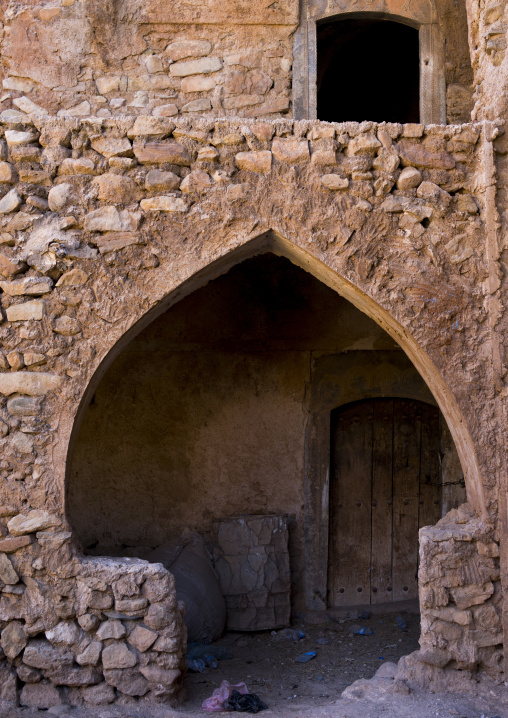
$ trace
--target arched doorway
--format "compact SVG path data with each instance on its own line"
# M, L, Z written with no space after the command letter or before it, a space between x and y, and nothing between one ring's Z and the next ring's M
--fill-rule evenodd
M372 298L322 261L313 256L295 243L284 239L276 233L268 233L257 241L243 244L238 251L226 252L216 261L215 266L209 262L203 266L203 273L189 275L189 282L182 282L177 291L167 294L164 304L159 305L151 314L145 314L138 325L129 333L124 333L122 338L123 346L132 348L132 339L141 339L146 350L143 357L136 358L130 351L126 357L122 367L126 380L131 367L143 372L152 358L156 355L153 343L142 337L144 327L148 328L149 319L153 320L152 329L157 326L155 320L163 318L163 310L169 306L176 309L180 297L193 300L198 306L211 310L211 315L216 323L224 318L223 314L216 312L209 298L200 294L200 286L203 291L210 287L215 279L220 279L222 273L234 268L241 268L241 261L256 255L256 251L267 254L271 252L281 257L288 257L292 263L306 269L308 274L318 278L323 285L345 297L357 306L361 312L351 314L347 324L355 331L361 330L362 322L369 315L375 319L378 332L381 325L387 328L388 332L380 344L380 337L357 336L351 344L346 345L350 351L341 351L341 360L346 362L345 372L343 364L337 361L332 352L316 351L315 360L322 370L317 382L312 382L316 389L311 397L305 386L305 407L309 414L305 428L305 437L302 445L309 447L305 449L305 485L301 493L297 493L292 485L292 500L298 501L304 498L300 506L300 515L305 517L301 530L314 545L319 544L322 533L326 530L326 541L321 545L325 547L325 566L327 557L328 523L323 518L328 509L324 499L326 495L322 490L328 486L322 479L327 473L327 463L311 462L311 455L318 443L321 451L327 454L329 463L329 446L326 452L326 444L330 436L329 426L330 410L322 412L322 406L330 402L330 386L340 384L345 396L350 396L356 389L366 390L361 376L349 381L347 361L358 359L357 351L366 352L371 355L373 350L393 352L411 367L411 363L406 355L396 348L395 337L420 370L439 399L454 431L455 439L458 443L463 465L468 472L468 485L473 501L478 499L481 505L481 487L474 482L478 475L474 450L464 422L456 421L456 414L459 410L447 385L436 371L427 355L397 321ZM319 598L326 594L326 567L323 574L321 561L313 562L313 552L300 544L300 557L305 556L305 567L304 571L306 600L309 594ZM101 403L98 388L100 378L108 373L108 367L113 368L114 355L111 351L107 359L100 365L93 382L89 386L88 401L93 390L97 391L92 405L96 407ZM117 530L122 521L125 526L129 528L122 511L118 511L114 522L110 521L109 528ZM134 420L136 434L140 425L136 424L137 412L127 405L128 411L123 413ZM230 375L228 399L237 385L237 374ZM126 486L125 482L118 480L115 498L122 497ZM292 306L294 297L283 290L281 296L286 306ZM73 478L70 454L67 480L68 494ZM407 381L400 381L399 388L404 397L409 389ZM316 575L321 580L324 574L325 580L324 594L320 590L320 585L314 582ZM313 305L305 296L298 306L312 309ZM117 445L129 445L129 436L124 432ZM151 403L148 408L150 418L158 418L156 410ZM320 312L314 312L310 326L317 325L316 318L323 316ZM231 310L239 308L238 302L229 301L226 306ZM75 425L74 438L79 443L79 424L76 420ZM383 390L379 383L372 390L376 396ZM427 399L433 400L420 375L419 379L427 393ZM152 505L156 510L160 508L156 498L151 496ZM242 420L249 420L249 412L238 413ZM142 505L138 502L134 507L139 516L142 512ZM169 325L177 331L182 327L178 321ZM102 401L103 408L112 407L114 402ZM105 424L104 437L112 424L110 412L110 422ZM270 488L277 494L278 484L272 481ZM325 421L320 424L320 416L328 416L328 429ZM94 552L98 551L99 546L92 543L89 547ZM178 508L173 503L172 510L179 519ZM145 396L157 397L158 386L155 391ZM239 288L249 286L241 281L236 284ZM344 402L337 402L332 395L332 407ZM344 377L342 382L335 382L334 376ZM415 649L410 646L403 648L405 653ZM198 328L195 335L201 339L203 335ZM155 441L158 436L151 428L151 435ZM251 421L248 428L257 428L256 423ZM270 441L277 436L276 431L269 435ZM96 451L98 445L94 444L89 455ZM259 273L261 277L269 275L266 270ZM273 413L274 403L270 402L269 411ZM179 488L186 489L186 483L182 481ZM205 328L209 333L211 325L204 323ZM286 328L294 327L294 323L287 323ZM119 341L115 349L120 350L122 345ZM99 482L104 480L104 472L99 477ZM318 482L313 482L313 474L318 477ZM279 287L283 289L287 285L279 282ZM328 361L332 362L332 368L328 371ZM168 349L168 345L163 340L163 348ZM380 372L373 372L374 380ZM346 679L350 682L355 676L350 676ZM323 513L320 517L317 508L321 509ZM413 376L418 374L412 366ZM226 432L221 432L225 437L230 438ZM209 287L202 286L209 280ZM69 495L66 506L70 507ZM117 504L113 504L114 509L120 508ZM390 376L390 371L381 374ZM85 412L83 427L87 419ZM266 316L276 316L270 312ZM311 362L307 361L307 367L311 366ZM390 391L390 396L398 392ZM119 350L115 355L120 358ZM259 386L254 385L258 393ZM227 487L231 486L231 482L227 482ZM312 607L310 601L305 604ZM83 418L83 411L78 419ZM345 305L351 308L346 300ZM184 305L181 300L180 309ZM389 343L383 344L387 338ZM399 379L403 379L399 371ZM150 530L154 522L150 522ZM220 332L216 335L221 338Z
M240 263L171 307L129 343L104 375L85 413L70 461L67 489L68 517L88 554L142 556L188 529L205 534L213 544L217 521L236 515L280 515L288 517L293 612L314 607L307 597L309 586L321 585L320 593L327 594L327 541L317 546L316 537L328 531L328 513L317 516L308 488L312 472L316 470L316 452L329 453L330 433L325 430L309 435L317 412L328 417L337 397L409 396L418 401L434 402L431 392L396 342L379 326L326 285L285 258L267 252ZM413 555L417 550L417 534L411 536ZM331 385L323 390L323 376ZM306 529L314 521L314 531Z
M420 51L418 30L408 25L382 19L337 19L317 24L317 119L336 122L369 120L406 123L418 123L420 119Z
M442 517L442 494L443 486L440 429L440 412L435 406L413 399L376 398L364 400L335 409L332 413L331 438L329 604L333 607L361 604L375 604L418 598L418 529L436 523Z

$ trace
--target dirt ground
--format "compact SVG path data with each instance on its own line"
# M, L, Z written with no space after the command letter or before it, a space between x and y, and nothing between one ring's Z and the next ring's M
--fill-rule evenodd
M298 641L279 640L269 632L246 634L227 633L217 644L229 648L233 654L233 660L219 661L219 668L203 674L189 673L186 679L188 700L185 708L198 710L203 702L224 679L234 684L244 680L251 692L256 693L273 711L285 706L295 709L311 700L314 707L327 705L338 698L346 687L359 678L370 678L385 661L397 662L401 656L418 649L419 617L408 613L401 614L409 629L403 633L395 624L395 614L372 616L369 620L341 619L316 626L297 623L291 627L305 632L306 637ZM375 635L353 635L348 631L354 624L371 629ZM317 656L306 664L295 662L296 656L314 650Z
M415 612L373 614L368 620L338 618L319 625L297 623L292 627L306 632L306 637L299 641L277 641L270 631L250 634L228 633L216 644L231 649L234 659L220 661L218 669L210 669L205 673L189 673L185 680L187 699L183 705L175 709L135 701L122 705L81 708L64 708L41 711L0 707L0 718L29 718L58 715L62 718L189 718L208 715L201 710L202 703L224 679L231 683L246 682L250 692L258 694L268 707L261 715L282 718L445 718L508 718L508 687L484 687L475 695L412 693L408 695L381 695L369 700L347 700L339 698L343 689L359 678L370 678L384 662L397 662L400 657L418 649L419 617ZM374 635L352 635L348 629L355 624L370 628ZM297 655L314 650L317 656L305 665L295 662ZM399 614L407 624L407 631L401 631L394 620Z

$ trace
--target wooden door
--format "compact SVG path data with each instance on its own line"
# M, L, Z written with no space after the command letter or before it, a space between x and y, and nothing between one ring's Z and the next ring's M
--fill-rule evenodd
M351 404L332 412L331 442L329 574L329 606L334 607L358 604L380 603L417 597L418 543L418 529L422 526L436 523L441 515L439 412L437 408L414 400L391 399L374 399Z

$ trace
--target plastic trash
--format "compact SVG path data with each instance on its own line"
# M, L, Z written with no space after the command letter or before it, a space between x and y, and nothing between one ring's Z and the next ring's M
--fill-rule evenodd
M206 671L206 666L204 661L200 659L191 659L187 658L186 661L187 668L189 671L202 673Z
M364 610L359 614L358 618L361 620L367 620L371 617L372 613L370 610Z
M277 641L287 640L298 641L306 637L306 635L303 631L295 629L287 628L277 632L275 631L271 632L272 640Z
M267 705L262 702L256 694L242 694L233 689L231 697L224 702L223 705L224 710L229 711L233 711L253 713L257 713L268 708Z
M397 616L395 620L396 623L398 627L401 631L406 631L408 627L406 623L402 617L401 616Z
M233 659L233 655L231 651L223 646L198 643L196 644L188 644L186 656L189 659L201 658L205 661L207 656L213 656L217 661Z
M365 635L369 636L374 635L374 632L369 628L360 626L355 624L349 627L349 633L353 634L354 635Z
M218 667L218 660L212 655L208 655L206 656L205 657L205 661L207 666L212 669L217 669Z
M202 704L202 710L206 712L221 712L224 710L223 703L231 698L233 691L236 691L240 694L244 695L248 694L248 689L244 681L238 684L232 685L227 681L222 681L222 682L219 688L215 689L211 697L204 700Z
M295 661L301 663L306 663L313 659L317 654L315 651L311 651L298 655L295 659Z

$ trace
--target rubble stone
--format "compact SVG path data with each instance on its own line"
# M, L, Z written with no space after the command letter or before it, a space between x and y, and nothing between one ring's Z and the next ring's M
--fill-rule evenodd
M142 210L147 211L178 212L187 212L188 207L184 200L180 198L171 196L160 196L142 200L140 204Z
M129 649L124 643L116 643L105 647L102 653L102 662L105 670L130 668L135 666L137 662L136 656Z
M207 57L202 59L180 62L176 62L170 66L170 74L177 77L185 77L189 75L193 75L206 74L216 72L222 68L222 61L218 58Z
M91 144L92 148L107 158L116 157L130 156L132 152L132 145L128 138L115 138L102 136L91 139Z
M57 185L50 190L48 194L48 200L49 208L54 212L60 212L65 206L71 202L74 196L73 187L68 183L63 182Z
M283 162L290 164L300 164L309 161L310 157L308 143L307 141L299 141L288 139L274 139L272 146L272 153L275 158Z
M128 642L135 647L138 651L142 653L149 649L158 637L157 633L141 626L137 626L128 637Z
M86 705L95 706L107 705L113 703L117 697L113 688L105 683L101 683L94 686L89 686L83 689L82 693L83 699Z
M86 272L79 268L74 268L63 274L58 280L56 286L59 287L74 287L81 286L87 282L88 276Z
M4 255L0 254L0 276L7 278L11 278L22 271L24 266L22 262L18 260L12 259Z
M196 58L205 56L209 54L212 48L211 43L205 40L180 40L169 44L165 49L165 53L175 62L190 57Z
M182 182L180 188L182 192L204 192L211 187L212 183L210 176L207 173L200 170L194 170L188 174Z
M104 675L105 679L108 684L117 688L123 694L135 697L140 697L146 695L150 687L148 681L142 676L138 670L126 669L104 669Z
M125 629L121 622L117 620L108 620L101 624L101 625L97 631L97 636L100 640L115 639L117 640L124 637L126 633Z
M59 334L67 336L72 336L78 334L81 330L81 326L78 320L68 316L64 315L57 318L54 323L54 331Z
M48 641L41 639L31 639L25 649L23 656L23 662L28 666L44 670L51 669L57 666L72 666L74 658L72 653L66 648L57 647L52 645Z
M18 209L22 203L22 200L17 189L15 188L7 193L0 201L0 214L7 214L12 212Z
M130 204L140 198L141 193L135 181L129 177L111 173L107 173L94 179L92 185L96 187L98 191L98 199L119 204Z
M17 621L12 621L2 630L0 644L6 656L12 660L18 656L25 647L27 643L27 638L21 622ZM0 561L0 572L1 570L1 559Z
M32 542L32 538L29 536L20 536L18 537L8 537L0 540L0 552L10 554L15 552L24 547L29 546Z
M0 393L8 396L15 393L18 393L30 396L41 396L58 388L62 381L62 377L57 375L41 372L16 372L9 374L0 374Z
M19 577L12 565L11 561L4 553L0 553L0 578L5 584L12 585L17 584L19 580Z
M57 526L61 523L58 517L43 510L33 510L25 514L20 514L10 519L7 525L10 532L13 536L22 536L26 534L33 533Z
M328 189L333 190L346 190L349 186L349 181L348 179L336 174L326 174L321 177L321 181L324 186Z
M54 686L46 682L40 683L26 684L21 691L20 698L20 705L32 708L43 709L48 709L62 704L62 700L58 691Z
M175 142L148 142L146 143L134 143L134 153L138 161L142 164L148 164L167 163L182 166L188 166L192 163L187 149L179 143Z
M259 151L257 152L244 152L238 153L235 157L235 163L240 170L245 170L249 171L267 173L271 171L272 159L272 153L269 151Z
M24 295L31 296L37 296L46 294L50 292L54 282L48 277L24 277L24 278L8 282L0 282L0 286L1 290L10 296L20 296Z
M135 231L138 226L140 218L139 213L132 212L128 210L118 210L113 206L106 206L91 212L86 216L84 226L89 231L108 232L112 232L116 231L121 232Z
M14 304L7 308L6 313L8 321L16 322L17 321L28 321L33 320L38 321L42 320L44 313L44 302L41 300L35 300L19 304Z
M150 191L156 191L175 190L179 188L181 179L177 175L171 172L167 172L153 169L146 174L145 185L146 189Z

